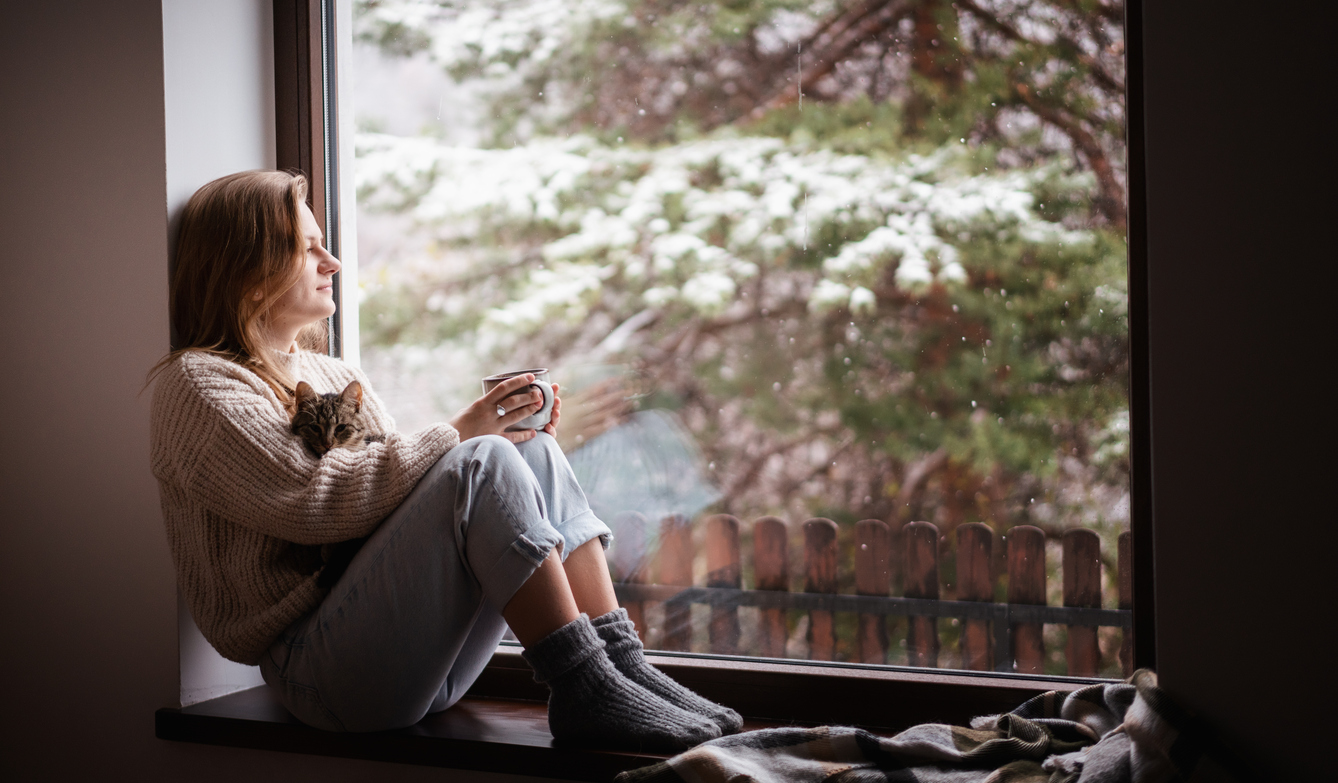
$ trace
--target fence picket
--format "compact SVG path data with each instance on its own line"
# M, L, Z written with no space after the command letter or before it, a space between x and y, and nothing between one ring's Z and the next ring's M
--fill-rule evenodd
M756 520L753 525L753 565L755 589L771 591L789 591L788 542L787 528L783 520L773 516L766 516ZM760 610L759 639L759 655L763 657L785 658L785 645L787 637L785 610L780 608L764 608Z
M1101 583L1100 538L1093 530L1073 529L1065 532L1063 538L1063 600L1065 606L1099 608L1101 604ZM1100 666L1100 653L1096 626L1068 625L1066 656L1068 673L1073 676L1095 676Z
M1043 531L1033 526L1021 525L1010 529L1007 534L1008 584L1007 599L1010 604L1044 605L1046 601L1045 574L1045 537ZM1015 672L1027 674L1042 674L1045 654L1041 623L1013 623L1011 630L1012 650Z
M806 593L836 593L838 588L837 581L837 526L831 519L813 518L804 523ZM836 634L834 612L814 609L810 614L810 660L835 660Z
M738 589L742 587L741 561L738 518L722 514L707 517L705 535L707 576L705 584L709 587ZM737 654L741 634L737 606L712 606L709 634L711 652L717 654Z
M991 579L991 557L993 545L993 530L987 526L979 523L961 524L957 529L957 600L987 602L993 602L993 583ZM993 669L991 628L988 620L964 619L961 639L962 667L969 670L989 671Z
M905 562L904 553L905 549L903 532L904 522L897 520L887 522L889 533L889 545L890 549L889 562L890 585L892 595L904 595L904 579L903 574Z
M1132 533L1127 531L1120 534L1118 538L1118 558L1117 565L1119 610L1132 610ZM1131 628L1121 630L1122 638L1118 656L1124 678L1131 676L1133 671L1132 650L1133 641Z
M661 519L660 546L657 579L658 584L688 587L693 585L692 561L693 557L690 522L685 516L674 514ZM662 649L674 651L689 651L691 639L691 605L666 604L664 608L664 630Z
M905 545L904 594L909 598L939 599L938 541L939 535L936 526L927 522L913 522L903 527L903 537ZM938 664L939 638L936 617L912 616L908 618L907 640L908 665L935 668Z
M856 587L857 595L888 596L890 588L891 532L887 524L880 520L869 519L858 522L855 529L855 550L854 554ZM886 662L888 643L886 616L861 613L858 617L857 655L862 663L882 664Z
M643 584L647 582L650 563L647 555L648 547L648 522L643 514L633 511L620 513L615 519L614 526L619 532L617 542L614 546L612 563L620 581L632 584ZM627 601L622 604L644 645L646 626L644 601Z

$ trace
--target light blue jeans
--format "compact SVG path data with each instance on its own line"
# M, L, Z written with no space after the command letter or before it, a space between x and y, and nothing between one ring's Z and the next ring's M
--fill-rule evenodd
M611 531L592 511L564 455L552 437L542 432L518 445L496 435L469 439L445 454L363 545L320 606L285 629L261 661L261 674L297 719L318 728L341 731L374 731L412 725L429 712L444 710L458 701L488 663L507 626L499 611L559 543L563 557L597 536L607 548Z

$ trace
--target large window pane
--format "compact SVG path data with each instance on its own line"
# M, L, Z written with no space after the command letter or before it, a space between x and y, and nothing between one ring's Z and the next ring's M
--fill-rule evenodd
M562 442L600 514L616 528L610 562L650 647L718 653L1040 673L1121 674L1120 535L1129 528L1128 408L1122 6L1098 2L671 2L651 0L385 0L357 5L354 60L363 364L405 428L447 417L478 394L480 377L499 371L548 366L564 391Z

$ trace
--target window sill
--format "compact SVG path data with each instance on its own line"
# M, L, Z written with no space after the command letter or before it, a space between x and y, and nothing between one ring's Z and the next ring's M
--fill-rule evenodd
M1047 691L1070 691L1091 683L1109 682L1096 678L1024 676L950 670L932 670L855 664L658 652L647 652L647 661L702 696L734 708L747 717L772 724L856 725L885 733L928 722L966 725L974 717L1011 711L1029 698ZM469 693L476 696L543 701L548 695L535 681L517 646L503 644Z
M265 686L181 708L163 708L156 713L156 737L167 740L573 780L611 781L617 773L662 761L660 754L556 746L547 726L544 692L514 647L502 647L465 699L450 710L431 716L406 729L368 734L340 734L313 729L296 721ZM1035 679L849 666L652 654L647 657L659 668L703 695L739 709L749 718L746 730L793 724L855 724L885 733L923 722L966 723L974 716L1009 711L1030 697L1048 690L1071 690L1091 681L1072 678Z
M363 734L347 734L322 731L302 725L282 707L270 689L262 686L179 709L160 709L156 715L156 737L168 740L378 761L587 781L611 781L617 773L662 761L665 756L591 749L555 747L547 726L545 703L468 697L447 711L429 716L412 727L394 731Z

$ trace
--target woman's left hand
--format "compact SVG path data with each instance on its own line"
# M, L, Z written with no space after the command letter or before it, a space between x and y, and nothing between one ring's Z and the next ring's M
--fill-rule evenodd
M549 423L543 426L542 430L551 436L556 437L556 427L559 422L560 414L561 400L558 396L558 392L560 388L559 384L553 382L552 387L554 398L550 421Z

